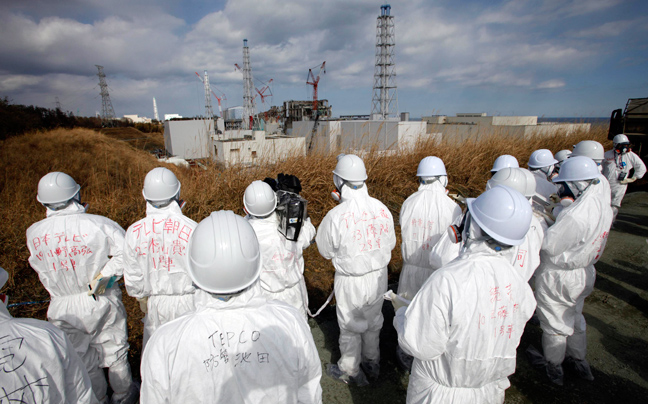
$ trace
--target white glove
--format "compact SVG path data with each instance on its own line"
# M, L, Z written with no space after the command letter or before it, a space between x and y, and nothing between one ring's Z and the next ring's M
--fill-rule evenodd
M147 309L148 295L147 297L139 298L137 300L139 304L140 308L141 311L145 314L147 314Z
M411 302L411 301L406 299L403 297L396 294L391 290L388 290L383 296L385 300L387 300L391 301L395 311L402 307L408 306Z
M88 295L94 295L92 296L100 295L104 294L106 289L112 287L116 279L115 275L110 277L105 277L100 271L91 282L88 286L89 288Z
M628 178L627 178L621 181L620 180L620 184L629 184L636 181L636 178L632 177Z

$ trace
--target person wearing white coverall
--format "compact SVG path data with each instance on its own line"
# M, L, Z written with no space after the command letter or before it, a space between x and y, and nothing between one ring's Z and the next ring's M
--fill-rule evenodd
M605 152L603 146L599 142L591 140L584 140L573 146L573 151L569 158L573 157L582 156L591 158L597 165L598 172L603 172L603 162L605 159L604 154ZM600 175L599 177L601 188L601 192L609 194L611 193L610 183L604 175ZM556 218L564 207L564 206L558 205L553 209L553 214ZM564 198L562 203L569 204L574 201L569 198Z
M335 269L334 289L337 303L336 310L340 333L339 341L341 356L337 364L328 364L327 373L334 378L343 382L364 385L368 384L367 377L374 379L378 377L380 364L379 336L383 323L382 307L384 294L387 290L387 268L396 240L393 218L388 208L375 198L370 197L365 182L367 175L363 161L356 155L345 155L339 159L333 174L335 186L341 197L340 204L327 213L318 229L316 240L320 254L327 259L331 259Z
M400 346L415 357L407 391L407 403L503 403L505 391L510 385L507 377L515 372L516 351L526 323L536 309L533 293L528 283L512 265L504 251L522 242L529 229L532 214L529 202L522 194L508 187L496 186L474 199L467 199L468 211L462 234L462 255L433 273L408 306L398 308L394 320Z
M627 189L628 184L642 178L646 172L646 166L640 157L631 150L629 140L625 134L620 134L615 136L613 140L614 148L604 153L605 159L603 163L603 173L610 183L611 191L611 203L614 215L613 222L616 217L622 201ZM634 168L635 171L632 177L629 176L630 170Z
M446 231L448 226L458 217L462 214L461 208L451 199L446 195L447 175L443 161L436 156L422 158L417 170L417 175L420 184L418 190L403 202L400 213L400 222L402 238L402 247L403 265L400 276L398 288L398 294L406 299L411 300L434 270L429 263L429 251Z
M0 403L31 402L46 404L70 403L93 404L98 402L92 391L90 379L83 363L65 334L50 323L34 319L12 317L4 303L0 300L0 359ZM0 290L8 279L7 272L0 267Z
M296 309L280 301L267 299L260 290L261 252L254 230L246 220L230 211L218 211L213 213L198 224L190 240L189 253L189 273L196 286L196 311L185 315L160 327L151 338L142 358L142 404L165 403L212 403L317 404L322 402L320 359L309 327Z
M146 175L142 192L146 203L146 217L132 224L126 231L124 250L124 278L126 289L129 295L139 300L141 309L146 315L144 320L143 350L152 334L159 326L186 313L194 310L194 286L187 272L186 256L189 238L196 225L194 221L182 214L183 203L179 198L181 185L174 173L166 168L156 167Z
M596 274L594 266L603 253L612 221L612 212L609 194L602 184L596 164L592 159L583 156L571 157L563 163L559 175L552 180L561 184L560 196L565 199L573 199L573 203L562 210L546 234L541 251L541 264L536 275L535 294L538 304L537 312L543 332L542 341L546 372L552 382L563 385L563 373L562 364L566 356L570 358L569 363L574 366L578 374L585 379L594 380L586 358L586 324L582 312L585 298L592 292Z
M532 278L540 262L540 251L547 227L543 216L534 209L529 230L522 243L514 248L507 249L507 254L512 264L527 281ZM512 168L506 167L496 172L486 185L486 190L499 185L507 186L523 194L529 201L530 205L534 206L533 199L535 192L535 176L529 170L522 168ZM432 267L439 268L447 264L460 255L461 251L461 246L456 239L453 232L449 231L443 234L438 242L431 250L428 258ZM460 226L461 217L452 224Z
M127 403L137 401L137 386L133 383L127 354L129 347L127 335L126 313L122 300L122 294L116 283L101 293L94 286L99 278L121 277L123 273L122 254L124 242L124 230L115 222L105 217L86 213L86 207L80 203L79 194L80 187L69 175L59 172L50 172L39 181L37 200L45 206L47 218L32 225L26 232L30 266L37 272L42 283L51 296L47 317L50 322L66 333L76 351L83 361L91 379L93 391L101 403L107 399L107 384L102 368L107 368L111 387L113 391L112 402Z
M275 210L277 203L277 196L270 186L262 181L255 181L247 187L244 196L244 209L249 214L246 218L256 233L261 248L262 266L260 277L260 285L264 294L267 298L282 301L294 307L302 314L303 318L307 320L308 297L304 277L304 267L303 250L308 247L315 236L316 231L309 218L303 222L297 241L290 241L278 231L279 223Z
M557 187L548 179L552 176L554 165L559 162L553 156L552 152L547 149L540 149L533 152L530 157L528 164L529 170L533 173L536 178L536 193L546 201L549 201L551 195L557 193Z
M548 227L543 217L532 209L532 214L529 230L525 236L523 242L515 248L508 249L514 267L527 282L532 278L536 270L540 264L540 252L544 238L545 233ZM498 185L507 186L519 192L526 197L530 205L534 205L532 199L535 194L536 183L535 178L529 171L523 168L506 168L497 172L487 183L486 191Z

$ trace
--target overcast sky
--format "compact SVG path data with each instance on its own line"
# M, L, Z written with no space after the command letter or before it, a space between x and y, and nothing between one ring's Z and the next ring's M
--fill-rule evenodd
M204 91L196 73L207 69L215 94L225 94L224 107L242 105L242 73L235 70L234 63L242 64L242 40L247 37L256 87L273 78L271 105L281 105L284 101L309 99L311 87L306 84L308 70L326 61L326 74L320 78L319 95L333 105L333 115L370 114L375 54L376 20L383 2L371 0L187 0L0 0L0 95L16 103L54 108L57 96L64 110L88 117L102 110L96 65L103 65L116 116L131 114L153 117L152 97L156 98L161 119L166 112L192 116L204 114ZM485 112L491 115L535 115L549 117L608 117L613 109L624 107L627 98L648 97L648 0L429 0L391 1L396 33L396 69L400 112L410 112L412 117L435 114L453 115L459 112Z

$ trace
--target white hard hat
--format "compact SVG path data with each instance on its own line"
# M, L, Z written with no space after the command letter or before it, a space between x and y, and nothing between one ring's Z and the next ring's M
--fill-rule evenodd
M365 166L361 158L355 155L347 154L338 159L338 161L333 173L337 175L345 181L354 182L362 182L368 179Z
M158 202L169 200L175 197L180 191L181 185L174 173L169 169L162 167L157 167L152 170L146 175L142 192L143 196L147 201Z
M259 277L261 270L261 257L259 244L254 230L246 220L230 211L216 211L199 223L190 238L189 246L188 273L195 285L208 292L218 294L231 294L244 290L255 282Z
M617 134L613 139L613 143L614 145L627 143L629 144L630 142L628 138L625 134Z
M526 177L527 181L526 182L526 191L522 194L526 197L533 197L536 193L536 178L528 169L524 168L520 168Z
M79 191L80 187L70 175L60 172L50 172L40 179L38 186L37 200L43 204L53 204L66 202L73 198Z
M495 161L492 169L491 170L492 173L496 172L506 167L519 167L518 160L514 156L510 155L500 155Z
M8 274L6 270L4 268L0 267L0 289L2 289L8 280Z
M602 162L604 159L604 154L605 152L602 145L599 142L591 140L584 140L573 146L573 151L570 157L571 158L578 156L583 156L588 157L597 162Z
M535 195L535 178L528 170L520 168L505 167L495 173L491 179L487 181L486 190L493 188L498 185L507 186L519 192L527 198ZM526 176L525 170L530 175ZM532 184L529 184L529 180L531 180Z
M484 232L497 241L510 246L521 245L530 227L532 213L531 206L526 198L519 192L511 188L500 185L486 191L477 198L467 198L467 204L472 218Z
M541 168L550 166L559 162L555 159L551 151L547 149L540 149L535 151L531 155L529 159L528 166L530 168Z
M573 152L567 149L563 149L556 153L554 157L557 161L562 162L568 158L572 153Z
M440 158L433 156L429 156L422 159L419 163L416 176L421 177L425 177L446 176L447 174L444 163Z
M246 212L254 216L263 217L269 215L275 210L277 203L277 196L268 183L258 180L251 183L245 190L243 201Z
M574 157L571 157L562 164L559 174L551 180L554 182L562 182L571 181L588 180L596 178L600 175L596 162L589 157L581 156Z

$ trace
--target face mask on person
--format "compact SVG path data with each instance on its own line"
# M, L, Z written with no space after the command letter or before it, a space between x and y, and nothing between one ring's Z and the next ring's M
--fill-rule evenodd
M617 144L615 147L615 151L619 154L626 154L629 150L630 149L628 144Z
M561 182L557 184L558 186L558 195L560 198L560 205L564 207L568 207L575 201L576 197L566 182Z

